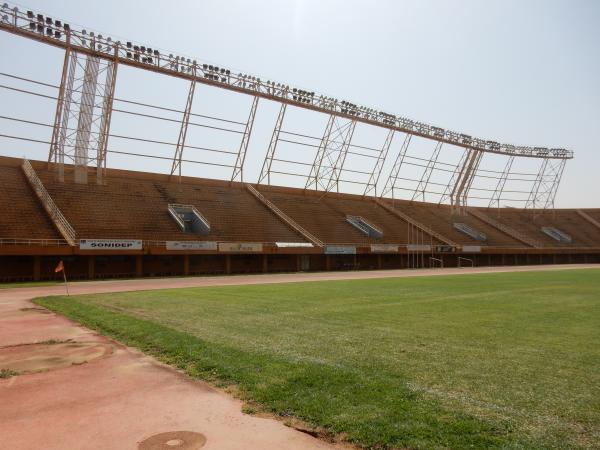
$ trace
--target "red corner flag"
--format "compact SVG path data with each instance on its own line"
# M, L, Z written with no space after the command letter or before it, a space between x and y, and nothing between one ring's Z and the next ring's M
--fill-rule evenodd
M63 274L64 281L67 294L67 296L69 296L68 283L67 284L66 272L64 268L64 264L62 260L61 259L55 269L55 273L62 272Z

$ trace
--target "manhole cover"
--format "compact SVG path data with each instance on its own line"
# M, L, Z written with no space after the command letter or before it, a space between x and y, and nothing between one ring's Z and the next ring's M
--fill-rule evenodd
M154 435L141 442L138 446L139 450L194 450L199 449L205 445L206 441L206 437L200 433L188 431L174 431L172 432L167 432Z

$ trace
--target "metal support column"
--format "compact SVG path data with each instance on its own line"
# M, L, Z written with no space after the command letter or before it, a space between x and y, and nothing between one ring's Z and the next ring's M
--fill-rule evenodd
M66 36L67 44L65 51L63 63L63 67L57 100L53 130L51 139L51 143L49 152L48 163L57 162L57 150L63 114L64 103L65 94L69 71L71 50L70 43L70 32L67 32Z
M75 178L76 183L86 184L88 171L90 142L92 125L94 118L94 111L99 68L99 58L91 55L86 56L86 62L81 95L76 139L74 152Z
M406 134L400 151L397 156L389 176L387 180L384 188L381 194L381 197L384 197L390 193L393 199L394 195L395 188L399 174L401 168L403 163L410 144L411 139L412 135Z
M340 134L343 134L343 140L337 151L337 157L330 170L330 177L326 188L326 192L330 192L335 187L336 191L339 192L339 186L340 180L350 144L353 136L356 124L356 121L351 121L347 126L347 129L345 133L342 131L346 126L340 127ZM334 159L328 156L333 156L333 151L327 155L330 162Z
M479 165L483 153L481 151L473 149L468 149L467 153L459 170L450 195L451 203L452 207L460 209L462 206L466 206L468 196L468 192L471 186L475 174Z
M495 189L489 202L488 207L491 208L495 206L500 208L502 196L506 182L510 174L511 169L514 162L515 156L510 156L507 162L499 179Z
M277 146L279 140L279 136L283 123L287 106L287 103L282 103L273 131L271 139L265 159L262 166L258 181L259 184L263 182L266 177L269 186L271 183L271 169Z
M118 47L115 43L114 48L114 57L113 62L108 64L107 69L107 79L105 87L101 122L98 140L97 161L97 169L96 176L97 184L103 184L105 171L106 170L107 148L112 115L118 65Z
M558 160L548 159L543 159L541 166L533 185L526 204L525 208L553 208L556 195L566 163L565 159Z
M388 153L395 134L395 130L389 130L382 148L378 156L376 163L370 176L364 191L363 196L369 195L372 191L375 197L377 194L377 184L378 184L383 166L387 158Z
M181 123L180 131L170 174L172 176L177 170L178 177L178 181L181 182L182 168L182 159L187 133L195 91L196 81L195 76L191 81L186 102L186 106L184 112ZM194 74L196 73L196 66L194 65L192 69Z
M336 116L330 115L322 138L319 145L316 156L306 183L305 189L310 189L314 184L314 189L317 190L320 183L320 179L319 177L323 160L325 156L325 151L329 144L335 119Z
M250 139L257 108L259 97L255 96L253 101L242 139L233 171L231 181L235 181L239 178L239 182L243 182L243 168Z
M430 181L432 173L435 169L437 162L443 143L438 141L436 145L432 155L426 166L419 182L414 192L413 191L412 201L416 200L420 195L422 198L422 202L426 201L426 195L427 187Z

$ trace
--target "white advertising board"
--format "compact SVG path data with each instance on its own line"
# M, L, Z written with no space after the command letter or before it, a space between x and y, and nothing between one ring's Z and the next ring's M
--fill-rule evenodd
M398 245L386 244L371 244L371 252L376 253L385 253L398 252L399 247Z
M468 245L462 247L462 251L466 253L477 253L481 252L481 246L468 246Z
M431 250L431 245L412 244L408 244L406 247L409 252L430 252Z
M216 251L218 247L217 242L207 241L166 241L166 250L201 250Z
M264 249L262 243L218 243L218 250L222 252L260 252Z
M350 246L335 246L327 245L329 246L325 246L325 254L356 254L356 247Z
M79 242L79 248L82 250L142 250L142 240L109 239L81 239Z

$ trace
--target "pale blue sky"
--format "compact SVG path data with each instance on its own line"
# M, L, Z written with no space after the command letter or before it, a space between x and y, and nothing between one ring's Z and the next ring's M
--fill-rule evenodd
M476 136L514 144L568 148L575 151L577 157L568 163L557 199L557 207L597 207L600 128L600 1L439 1L277 0L267 1L115 1L89 2L58 0L50 2L28 0L17 4L122 40L133 40L158 48L296 86ZM0 33L0 71L57 84L60 77L62 54L59 50ZM121 67L116 96L182 109L188 92L185 82ZM237 120L246 120L251 99L204 87L195 98L194 112L218 115ZM248 156L247 181L255 181L263 160L278 107L265 101L261 103ZM16 95L0 89L0 115L13 115L51 123L54 104ZM178 128L115 118L113 131L172 142L177 140ZM46 159L47 150L44 146L0 139L1 154ZM320 135L324 119L299 115L288 128ZM122 167L127 164L138 170L169 170L168 163L111 158L109 165ZM25 128L0 120L0 132L24 133L49 139L49 130ZM357 143L378 147L382 142L381 129L356 135ZM199 135L189 137L196 146L213 140L213 146L238 147L235 141ZM190 167L184 171L188 175L227 177L208 168ZM111 146L123 150L143 150L135 143L111 141ZM434 146L423 142L417 149L427 158ZM399 149L400 141L395 143L383 176L387 176L389 164ZM156 153L170 156L174 149L157 146ZM1 84L25 86L3 78ZM456 156L448 153L448 162Z

